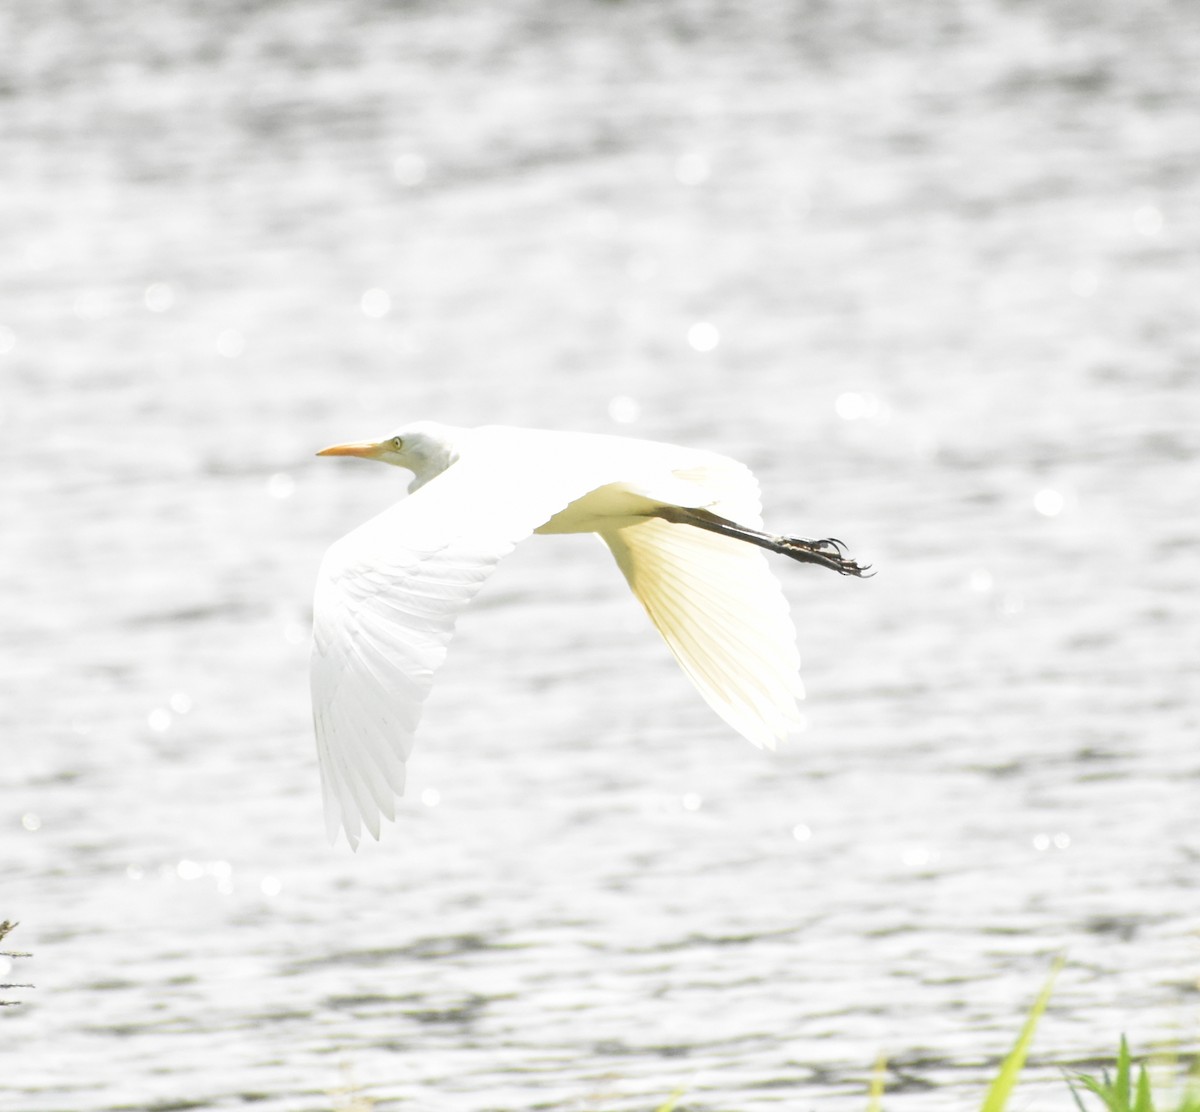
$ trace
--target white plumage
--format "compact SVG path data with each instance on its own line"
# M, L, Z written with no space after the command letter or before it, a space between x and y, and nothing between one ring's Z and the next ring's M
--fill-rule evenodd
M786 553L857 575L863 570L828 547L835 542L805 542L762 535L758 487L748 468L716 453L625 438L490 426L467 430L421 422L380 441L335 446L320 454L369 457L407 468L415 474L408 497L334 543L322 563L315 592L312 681L315 730L328 830L332 841L340 828L355 848L363 826L378 839L381 819L393 820L422 707L452 637L455 621L502 557L533 532L597 532L609 547L632 589L703 698L726 722L754 744L770 748L798 724L797 699L803 698L794 630L782 592L761 551L785 542L812 554ZM697 514L696 521L665 520L662 514ZM751 539L716 531L732 523Z

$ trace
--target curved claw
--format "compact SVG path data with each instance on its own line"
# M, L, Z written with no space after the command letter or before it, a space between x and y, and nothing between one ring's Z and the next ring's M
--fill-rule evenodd
M799 538L788 538L796 543L815 552L827 552L832 551L840 555L844 554L846 548L845 543L836 538L811 539Z

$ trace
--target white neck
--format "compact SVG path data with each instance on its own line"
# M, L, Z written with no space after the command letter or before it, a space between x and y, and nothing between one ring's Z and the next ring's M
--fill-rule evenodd
M460 458L462 442L467 431L431 422L422 422L407 435L403 466L412 471L414 477L408 488L410 492L415 491L442 473Z

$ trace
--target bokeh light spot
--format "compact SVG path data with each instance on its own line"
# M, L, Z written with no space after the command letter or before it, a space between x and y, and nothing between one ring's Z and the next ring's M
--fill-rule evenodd
M986 593L991 591L994 585L994 578L991 572L984 568L976 568L970 574L968 580L968 586L970 590L980 593Z
M36 241L27 246L25 252L25 263L28 268L36 271L45 270L55 265L58 260L58 255L54 245L44 241Z
M387 291L380 288L370 288L363 293L361 299L361 309L364 315L373 319L378 319L387 315L391 308L391 298Z
M1061 513L1065 504L1065 499L1062 493L1048 488L1039 491L1035 494L1033 502L1036 512L1046 517L1054 517Z
M715 349L720 341L720 333L716 326L710 322L700 321L690 327L687 334L688 343L696 352L709 352Z
M585 224L588 233L594 238L602 240L611 239L619 229L619 219L614 212L607 210L601 210L589 214L586 219Z
M1083 298L1091 297L1099 287L1099 276L1091 269L1081 268L1072 272L1069 283L1071 291L1077 296Z
M871 393L850 391L839 394L835 401L835 411L840 418L849 421L874 418L880 415L882 407L882 403L876 395Z
M109 307L104 295L97 291L86 291L76 296L73 306L74 314L80 319L93 321L102 319L108 315Z
M156 313L161 313L170 309L174 303L174 294L170 286L164 283L158 282L148 286L144 292L144 303L147 309Z
M1155 205L1144 205L1138 207L1133 214L1133 226L1141 234L1148 237L1158 236L1162 231L1164 226L1164 219L1162 213Z
M403 186L410 187L421 184L425 180L427 173L427 164L424 157L411 151L396 156L393 160L392 167L393 176L397 183Z
M245 339L238 330L228 329L223 331L217 336L216 349L219 354L227 358L235 358L241 355L245 349Z
M612 398L608 405L608 412L611 419L615 422L621 424L629 424L635 422L640 415L641 409L639 402L634 398L628 395L619 395Z
M21 824L25 830L31 832L36 832L41 828L42 824L40 816L35 813L28 812L22 815Z
M674 168L675 179L681 184L688 186L696 186L707 180L711 174L711 165L708 157L703 152L694 151L681 154L676 160Z
M638 283L646 283L653 279L658 272L658 263L652 256L642 254L632 256L628 261L626 267L629 278Z
M1009 591L1004 594L999 603L998 609L1001 616L1011 617L1021 613L1024 609L1025 605L1023 596L1017 591Z

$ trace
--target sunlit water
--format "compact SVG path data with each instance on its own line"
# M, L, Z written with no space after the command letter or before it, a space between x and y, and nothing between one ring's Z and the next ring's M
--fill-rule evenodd
M0 979L36 983L0 1014L0 1104L18 1110L146 1108L330 1109L354 1089L388 1109L649 1109L679 1087L691 1110L862 1109L870 1063L886 1053L893 1111L971 1108L1059 950L1070 959L1038 1038L1022 1107L1072 1108L1057 1067L1110 1054L1122 1030L1139 1046L1197 1043L1200 663L1200 325L1200 26L1192 3L718 4L290 5L51 5L18 0L0 11L0 425L1 916L22 921L6 945L34 951ZM326 544L401 494L403 475L311 453L419 417L626 432L718 448L755 466L776 528L841 537L880 573L865 583L782 562L805 657L808 730L776 757L742 744L698 701L643 618L604 551L588 538L536 538L504 565L467 615L428 709L401 819L356 855L324 843L305 683L310 587Z

